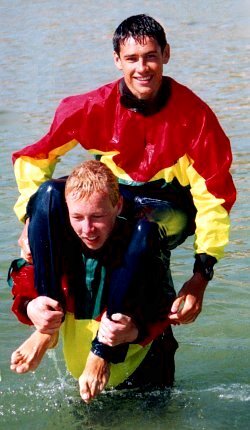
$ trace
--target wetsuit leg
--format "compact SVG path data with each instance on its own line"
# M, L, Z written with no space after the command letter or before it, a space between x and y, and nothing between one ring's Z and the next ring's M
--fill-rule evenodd
M135 205L136 215L139 219L135 226L130 243L124 257L122 266L117 269L112 273L110 285L110 291L108 307L108 315L110 316L116 312L122 312L125 298L134 276L139 271L144 269L141 263L146 253L150 253L153 245L163 262L166 270L165 277L170 288L174 288L170 270L170 250L174 248L184 241L188 235L185 229L187 224L187 218L184 212L180 210L172 203L147 198L135 197L134 201Z
M147 197L138 196L123 186L120 186L120 191L124 198L124 209L122 215L129 219L141 219L148 220L151 224L153 223L157 224L158 228L159 245L161 250L161 257L164 261L169 284L173 287L173 283L170 268L170 264L171 250L176 248L179 245L184 242L189 235L193 234L189 226L195 221L190 219L190 215L182 209L178 207L175 203ZM140 247L138 247L138 253L140 253Z
M113 313L123 312L125 299L136 273L138 278L138 273L144 270L143 263L144 256L148 253L148 250L155 246L155 241L157 241L158 233L158 229L156 224L148 221L147 219L141 219L136 224L133 230L133 233L130 242L123 259L122 266L112 272L110 281L108 305L107 313L110 318Z
M187 214L175 204L172 202L149 198L136 196L134 199L136 213L138 217L143 217L152 222L155 222L158 226L162 250L170 251L185 241L189 234L190 234Z
M65 179L58 180L50 180L41 185L37 192L30 199L27 210L27 214L30 220L28 232L28 236L34 265L35 287L40 295L45 295L58 300L62 301L61 288L61 279L63 271L64 252L68 247L68 234L69 222L67 209L64 196Z
M149 222L145 219L142 219L137 222L133 231L132 237L123 259L122 265L113 271L110 278L108 304L107 309L107 314L110 319L113 313L127 313L125 307L126 299L135 276L140 279L140 272L143 273L144 269L143 261L144 257L153 244L158 237L158 229L156 224ZM92 344L92 352L114 363L124 362L126 356L129 344L124 344L113 347L109 347L99 342L97 338L95 338ZM141 288L139 284L137 288Z

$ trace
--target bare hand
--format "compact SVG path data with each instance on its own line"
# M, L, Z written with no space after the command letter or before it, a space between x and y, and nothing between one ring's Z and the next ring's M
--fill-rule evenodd
M29 245L28 238L28 231L29 219L27 218L25 225L20 236L18 240L18 244L21 248L21 257L25 259L28 262L32 264L32 257Z
M85 368L82 374L79 379L80 394L85 403L89 403L94 398L103 390L108 382L110 374L109 365L104 359L90 352L87 360Z
M205 289L208 283L208 281L204 279L200 273L195 273L191 279L184 284L172 306L170 314L168 316L172 324L186 324L194 322L197 317L202 309L202 305Z
M123 314L117 313L112 315L110 320L107 316L106 311L102 316L98 332L98 340L103 343L110 346L115 346L123 343L132 342L138 337L138 330L136 326L131 317Z
M30 301L27 307L27 312L28 316L33 323L37 330L41 333L52 334L58 331L62 322L62 319L64 315L63 311L60 305L57 301L45 296L40 296Z

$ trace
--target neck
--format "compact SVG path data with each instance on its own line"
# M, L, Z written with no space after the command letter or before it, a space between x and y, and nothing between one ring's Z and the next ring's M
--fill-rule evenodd
M138 112L145 116L151 115L160 111L167 102L170 96L170 81L167 77L163 77L162 83L157 93L153 98L149 99L140 99L133 95L133 93L129 90L123 78L119 83L119 88L121 96L120 98L121 104L127 108L132 111Z

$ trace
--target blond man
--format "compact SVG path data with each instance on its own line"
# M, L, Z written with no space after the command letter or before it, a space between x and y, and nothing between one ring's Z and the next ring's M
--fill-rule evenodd
M37 329L11 356L11 369L19 374L36 369L48 348L54 347L57 342L59 327L62 332L66 365L74 377L79 378L80 394L83 400L88 403L102 391L106 385L123 387L127 380L131 386L140 385L144 382L159 385L172 385L174 368L173 360L176 344L171 332L169 332L164 367L169 363L169 370L163 375L158 366L158 372L148 372L150 366L155 369L155 360L161 362L164 348L160 347L161 342L166 343L166 335L158 337L169 324L167 316L174 298L174 290L169 284L158 247L157 232L153 223L143 220L131 225L125 218L120 217L123 201L119 191L117 180L108 167L97 161L88 161L77 167L67 179L65 187L65 193L68 215L68 223L65 229L67 236L67 250L63 249L65 264L58 297L37 296L39 292L35 291L33 295L25 289L20 276L20 271L29 271L30 281L34 287L33 266L25 264L22 268L12 269L13 292L14 298L13 310L22 322L33 323ZM49 199L52 206L64 185L64 180L45 183L30 201L33 217L39 212L40 225L44 198ZM50 310L52 319L47 322L46 334L40 327L43 315ZM37 239L42 238L43 229L41 224ZM138 230L141 231L141 241L138 242ZM135 227L137 231L135 243L134 234ZM112 326L116 327L112 336ZM65 241L62 237L62 248ZM61 326L62 315L64 320ZM159 355L157 359L156 349Z

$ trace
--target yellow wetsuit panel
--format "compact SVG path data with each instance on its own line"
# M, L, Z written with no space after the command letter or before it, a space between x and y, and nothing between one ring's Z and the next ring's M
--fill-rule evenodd
M74 378L79 378L84 369L87 358L91 348L91 342L95 337L99 326L99 322L92 320L76 320L73 314L69 313L66 313L65 320L61 328L61 331L63 339L63 350L67 368ZM131 375L143 360L150 348L151 343L144 347L137 344L130 344L128 352L125 360L123 363L111 364L110 372L110 377L108 387L114 387L121 383Z

